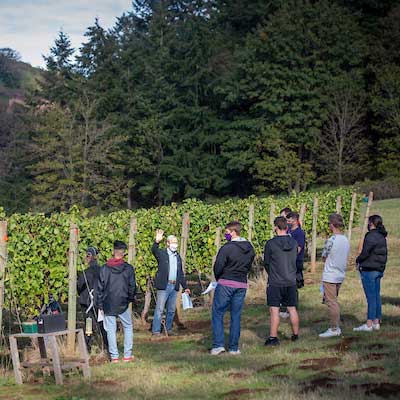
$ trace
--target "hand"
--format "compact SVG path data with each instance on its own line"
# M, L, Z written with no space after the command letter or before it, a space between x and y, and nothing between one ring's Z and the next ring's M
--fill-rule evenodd
M160 243L162 240L164 236L164 231L160 229L159 229L157 230L156 231L155 242L158 243Z
M189 295L191 294L191 292L189 288L187 288L186 290L185 288L185 293Z

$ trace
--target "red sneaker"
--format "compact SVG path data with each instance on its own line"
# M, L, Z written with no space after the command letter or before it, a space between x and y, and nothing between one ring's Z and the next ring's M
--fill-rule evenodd
M132 357L125 357L123 358L123 362L129 363L127 362L133 362L134 360L134 356L130 356Z
M112 358L111 361L111 363L119 363L119 358Z

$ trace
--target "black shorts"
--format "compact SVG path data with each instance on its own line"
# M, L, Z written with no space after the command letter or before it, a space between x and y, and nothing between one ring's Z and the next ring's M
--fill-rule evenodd
M270 286L270 284L267 288L267 302L268 306L273 307L280 307L281 304L285 304L285 306L290 307L297 307L297 289L296 285L288 287L284 287Z

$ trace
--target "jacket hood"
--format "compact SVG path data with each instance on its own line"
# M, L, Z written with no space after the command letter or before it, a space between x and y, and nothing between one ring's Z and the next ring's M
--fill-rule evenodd
M277 236L275 237L276 243L283 251L291 251L293 248L297 246L297 244L295 240L290 236L288 235L284 235L286 236Z
M245 255L253 250L253 248L250 242L245 239L240 237L236 240L233 240L227 243L229 244L237 246Z
M386 230L383 226L380 226L375 229L377 232L385 237L387 237L387 233L388 234Z
M112 258L107 261L106 266L111 269L111 272L114 273L119 274L123 272L124 268L121 267L125 264L125 261L122 259L118 259Z

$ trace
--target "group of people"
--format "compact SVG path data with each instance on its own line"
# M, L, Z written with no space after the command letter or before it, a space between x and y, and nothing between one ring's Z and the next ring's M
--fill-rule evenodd
M97 265L98 251L92 246L87 249L86 262L90 265L80 276L78 282L79 301L85 314L93 318L103 338L103 342L112 362L119 362L116 334L117 327L116 320L120 319L124 332L124 362L132 362L133 328L129 303L134 301L136 287L134 267L124 261L127 248L125 242L115 241L113 255L102 268ZM280 318L289 317L292 330L292 342L299 339L300 320L298 311L299 291L304 285L303 268L306 239L298 214L286 207L274 221L274 237L265 243L263 263L268 276L266 295L270 313L270 328L269 335L265 342L266 347L280 345L278 334ZM228 352L233 355L240 355L239 341L240 337L241 315L248 286L248 277L256 254L251 243L240 235L243 226L235 220L225 226L225 243L218 252L213 269L216 284L212 307L212 344L211 355L219 355L225 351L224 314L230 310L230 327L228 343ZM152 252L159 266L153 282L158 292L152 325L152 335L156 337L162 334L162 315L166 307L165 330L172 335L177 296L182 288L190 295L178 249L178 239L172 235L166 237L166 248L159 248L164 236L163 230L157 230L152 248ZM369 217L368 232L365 237L363 248L356 261L368 304L367 322L353 330L369 332L379 330L382 317L380 291L380 283L387 261L386 231L379 215ZM321 289L323 293L323 302L328 306L329 328L318 336L325 338L341 335L338 295L346 274L350 244L343 232L344 224L342 216L335 213L329 216L328 223L332 234L325 243L322 254L324 264ZM103 321L99 322L98 313L104 315ZM90 350L91 337L87 337L87 344Z

